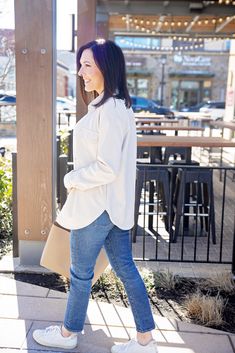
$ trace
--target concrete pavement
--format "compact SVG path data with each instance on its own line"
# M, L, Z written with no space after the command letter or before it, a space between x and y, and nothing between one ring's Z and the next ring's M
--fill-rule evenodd
M47 348L39 345L32 340L32 333L35 328L44 327L61 322L65 308L67 294L34 285L13 280L3 275L0 275L0 353L23 353L64 352L64 350ZM178 321L164 317L155 316L157 328L154 332L154 336L158 343L159 353L235 353L235 335L220 331ZM79 335L79 343L78 347L70 352L89 353L106 353L110 352L110 348L114 343L118 343L126 341L135 335L134 323L130 309L111 304L90 300L89 307L84 332Z

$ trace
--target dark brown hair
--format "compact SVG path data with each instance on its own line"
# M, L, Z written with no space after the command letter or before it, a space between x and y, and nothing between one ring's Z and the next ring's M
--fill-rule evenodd
M126 76L125 61L123 53L120 47L116 45L113 41L101 39L97 39L88 43L84 45L78 50L77 57L77 67L79 72L81 66L80 61L82 54L84 50L89 49L92 51L95 63L101 72L104 78L104 93L102 98L100 102L95 105L97 106L102 105L108 98L113 97L125 100L125 105L129 108L131 105L131 99L129 95L127 87ZM80 78L80 86L83 99L86 104L88 104L87 94L85 91L84 82L82 78Z

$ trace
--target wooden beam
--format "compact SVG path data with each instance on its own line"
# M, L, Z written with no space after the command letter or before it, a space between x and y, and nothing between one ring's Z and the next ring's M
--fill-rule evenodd
M53 104L55 100L56 65L55 32L55 0L15 0L16 83L17 99L17 180L18 220L18 234L21 241L20 254L23 263L38 263L40 256L40 251L49 232L55 211L55 156L54 152L55 140L55 108Z
M162 28L163 22L166 16L164 15L162 16L160 16L159 20L157 21L159 21L157 26L155 30L157 33L160 32L161 28Z
M108 39L109 37L109 14L107 13L103 13L101 14L96 14L96 30L97 38L101 38ZM127 25L127 29L129 32L129 22ZM127 16L129 16L128 14Z
M216 27L215 32L216 33L220 32L221 30L231 22L234 20L235 16L232 16L228 18L223 22Z
M199 14L202 15L209 15L213 14L215 16L229 16L235 13L235 8L232 4L228 5L219 5L218 2L203 1L181 0L172 0L168 1L156 0L147 0L143 1L139 0L138 1L132 0L127 3L122 0L97 0L97 12L103 12L114 13L122 15L128 14L132 15L150 15L155 14L158 16L165 14L175 16L190 16ZM192 9L191 2L198 3L202 3L203 7L196 9Z
M199 18L199 16L195 16L188 26L187 27L185 31L186 33L187 31L187 33L191 31L192 28L198 20Z
M226 104L224 117L224 121L230 121L234 119L235 115L235 39L231 40L230 49L229 59L228 68L227 89L226 90ZM231 138L231 134L232 133L227 130L225 130L224 137L227 138Z

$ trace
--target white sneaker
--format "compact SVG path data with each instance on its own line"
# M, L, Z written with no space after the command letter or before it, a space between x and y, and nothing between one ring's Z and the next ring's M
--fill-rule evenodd
M137 341L132 339L126 343L118 345L114 345L111 349L111 352L114 353L158 353L158 351L156 341L152 340L146 345L140 345Z
M41 345L45 346L52 347L67 349L72 349L76 347L77 345L77 334L72 334L71 336L67 337L63 337L61 332L61 328L58 326L51 326L44 329L38 329L33 332L33 337L35 341Z

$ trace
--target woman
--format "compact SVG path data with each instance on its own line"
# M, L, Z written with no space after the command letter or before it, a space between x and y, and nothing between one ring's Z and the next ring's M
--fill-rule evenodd
M130 243L130 230L133 226L134 220L135 179L136 161L136 135L134 115L131 107L131 100L127 90L124 57L120 48L112 41L102 39L90 42L79 49L77 57L78 74L81 79L81 84L84 100L87 98L85 92L91 92L98 95L88 106L88 112L76 125L73 133L74 169L65 176L64 183L69 193L66 202L57 219L58 223L71 230L71 278L70 289L64 321L62 326L51 326L43 330L34 330L33 337L38 343L46 346L71 349L77 346L77 333L83 330L94 271L95 262L103 245L113 268L124 284L134 317L137 331L137 339L121 345L113 346L110 352L141 353L157 353L157 347L151 333L155 326L145 287L132 258Z

